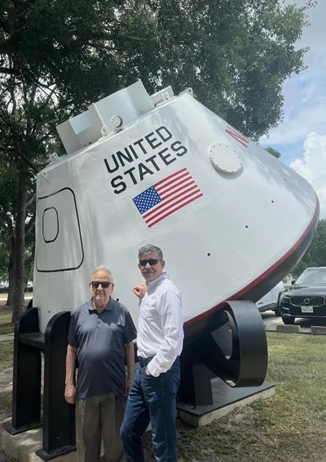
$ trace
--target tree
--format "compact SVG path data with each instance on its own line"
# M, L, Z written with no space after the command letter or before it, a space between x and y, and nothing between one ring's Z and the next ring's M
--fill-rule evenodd
M0 218L1 216L0 234L2 245L2 251L7 248L7 256L9 287L9 291L7 303L13 306L13 322L19 316L24 305L24 288L26 284L26 271L31 264L32 257L28 259L25 269L26 245L26 237L32 238L30 234L33 230L35 218L35 174L47 163L47 150L50 144L55 122L55 116L53 112L52 91L43 98L36 85L27 85L23 82L16 82L16 76L10 76L6 79L2 79L2 86L0 92L0 188Z
M326 219L321 219L318 224L317 228L316 233L308 249L300 261L296 266L293 271L293 276L298 277L307 267L316 266L326 266Z
M72 104L78 108L141 77L149 91L171 84L177 92L188 86L192 86L198 99L225 118L248 136L257 138L265 133L281 119L283 101L281 90L282 82L293 72L298 72L303 69L303 57L305 49L295 49L295 43L300 37L306 21L305 12L310 4L300 8L293 5L285 6L277 0L234 0L230 2L211 0L193 2L192 0L134 0L122 2L118 0L77 0L71 3L64 0L38 0L33 2L23 1L3 0L0 28L0 59L2 63L0 70L5 74L15 76L30 84L45 85L56 84L59 92L70 96Z
M171 84L176 93L188 86L193 87L196 97L202 102L248 136L257 139L278 123L282 115L282 82L293 72L300 72L303 68L304 49L296 49L295 45L306 23L305 12L309 4L301 8L281 5L278 0L234 0L227 2L220 0L180 0L76 0L72 3L65 0L3 0L0 9L0 155L8 167L16 170L16 184L12 191L15 197L5 215L13 222L13 233L11 257L15 284L14 318L22 310L25 243L25 233L32 219L27 208L34 193L35 176L47 161L47 156L57 142L55 124L84 109L88 104L141 78L150 93Z
M281 157L281 153L275 149L270 146L266 148L266 152L267 151L272 155L278 159Z

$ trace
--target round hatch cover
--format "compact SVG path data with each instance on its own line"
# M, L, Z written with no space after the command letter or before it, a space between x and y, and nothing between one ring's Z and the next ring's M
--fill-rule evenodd
M242 158L233 148L228 145L224 143L214 143L209 149L209 157L212 164L216 170L222 173L228 173L230 174L238 172L242 167Z

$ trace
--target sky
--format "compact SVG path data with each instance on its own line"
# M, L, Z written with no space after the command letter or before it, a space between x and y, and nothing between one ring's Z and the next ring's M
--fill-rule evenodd
M275 128L270 131L268 137L264 137L259 141L264 147L271 146L281 152L281 160L310 182L317 192L320 201L321 209L320 218L326 218L326 0L318 0L318 4L307 12L310 25L304 29L301 40L296 43L299 48L306 47L310 48L306 54L304 60L308 68L298 75L294 74L284 82L283 88L284 102L284 117L282 122ZM301 6L305 4L305 0L289 0L285 2Z

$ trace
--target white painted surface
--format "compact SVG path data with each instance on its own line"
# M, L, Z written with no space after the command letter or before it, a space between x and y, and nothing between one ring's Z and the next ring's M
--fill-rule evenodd
M92 144L83 150L64 157L47 167L37 178L36 260L34 279L34 305L39 307L42 332L51 317L59 311L73 310L89 298L88 285L93 269L101 265L108 265L112 270L115 282L114 296L129 308L135 321L138 314L138 301L132 293L132 286L143 281L137 267L139 247L151 243L162 247L167 264L166 269L184 296L184 321L189 320L205 312L244 288L284 256L303 235L314 215L317 204L315 192L308 183L281 162L239 133L189 95L185 93L166 102L114 135ZM133 198L180 169L187 169L202 194L199 198L149 228L136 207ZM242 168L235 174L223 174L215 170L209 158L209 147L219 143L228 145L242 158Z
M273 310L276 308L278 300L279 294L284 291L284 285L282 281L281 281L263 297L258 301L257 300L256 305L261 312L263 312L269 310Z

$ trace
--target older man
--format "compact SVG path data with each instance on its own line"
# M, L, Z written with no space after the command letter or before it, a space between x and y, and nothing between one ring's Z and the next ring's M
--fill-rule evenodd
M151 421L153 444L156 462L177 462L176 437L176 396L180 380L180 371L179 356L182 350L183 340L182 298L180 293L171 280L168 273L163 272L165 265L162 250L154 245L148 245L139 249L139 262L138 266L146 282L146 286L138 286L134 288L134 293L141 299L138 326L137 342L139 359L139 365L134 382L130 391L125 415L121 428L121 437L126 462L144 462L144 456L142 442L142 436Z
M133 341L136 336L136 330L128 310L120 303L111 297L114 287L111 272L105 268L99 268L94 272L89 287L92 295L92 299L77 309L72 315L68 339L68 344L66 362L66 376L65 397L68 403L73 404L77 394L76 415L77 456L79 462L99 462L100 458L101 438L104 442L105 462L116 462L122 459L122 449L119 434L125 407L125 398L128 394L134 377L134 348ZM74 384L74 371L77 357L79 365L77 383L77 393ZM127 382L125 371L125 361L127 365Z

